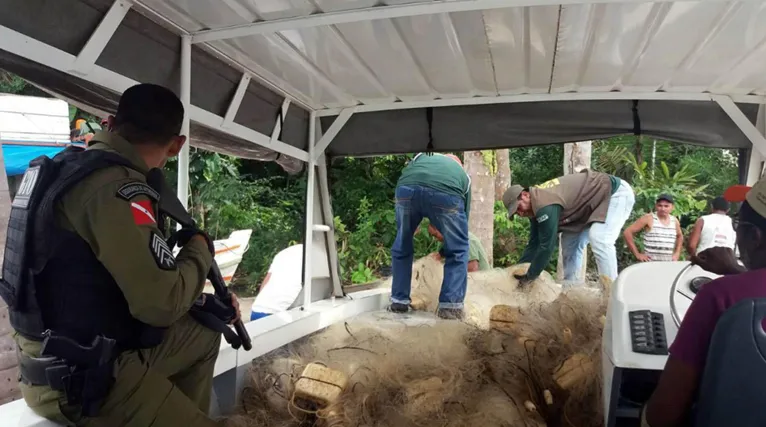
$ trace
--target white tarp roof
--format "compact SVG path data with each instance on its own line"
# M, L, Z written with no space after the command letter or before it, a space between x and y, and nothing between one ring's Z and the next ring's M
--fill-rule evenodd
M734 94L766 94L766 3L759 1L730 2L716 1L644 2L600 1L561 5L543 1L519 1L303 0L229 0L217 2L178 0L143 0L143 4L195 36L193 42L206 42L246 65L254 64L271 82L313 108L351 106L355 104L445 98L539 93L632 91L708 92ZM399 13L423 13L418 16L387 18L400 5ZM273 32L274 20L282 20L285 30ZM253 26L236 28L259 20L266 20ZM223 40L217 38L264 32ZM334 21L343 21L336 25L322 25Z
M62 100L38 97L0 94L0 141L5 142L47 144L60 144L69 143L70 139L69 116L68 104Z
M753 143L766 154L763 126L757 128L766 98L766 3L761 0L732 1L538 0L61 0L46 2L43 15L38 3L25 0L0 0L0 41L0 65L68 99L113 112L117 95L135 82L151 82L178 88L183 52L190 52L190 109L192 144L244 157L276 161L294 172L309 156L308 139L316 134L318 155L357 156L421 151L457 151L567 142L634 133L716 147L749 149ZM322 119L316 133L311 117Z

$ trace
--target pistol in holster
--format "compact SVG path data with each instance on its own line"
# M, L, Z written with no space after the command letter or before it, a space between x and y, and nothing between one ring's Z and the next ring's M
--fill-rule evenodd
M65 394L68 405L81 407L82 416L91 417L98 415L99 410L115 381L114 374L114 362L118 353L115 340L98 335L89 347L80 345L72 339L58 335L52 331L46 331L42 345L41 358L34 358L22 355L20 359L21 378L31 385L46 385Z

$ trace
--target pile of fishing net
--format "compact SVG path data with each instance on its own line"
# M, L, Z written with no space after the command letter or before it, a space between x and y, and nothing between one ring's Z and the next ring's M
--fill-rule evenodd
M422 298L421 311L399 314L384 312L366 313L288 345L254 361L250 381L244 391L240 414L230 419L233 425L254 426L392 427L457 426L598 426L603 424L600 394L600 347L606 296L599 289L579 288L562 292L548 275L542 276L526 290L518 290L512 273L526 267L518 266L503 270L471 273L466 300L467 321L441 320L434 315L441 278L441 263L424 258L415 264L412 295Z

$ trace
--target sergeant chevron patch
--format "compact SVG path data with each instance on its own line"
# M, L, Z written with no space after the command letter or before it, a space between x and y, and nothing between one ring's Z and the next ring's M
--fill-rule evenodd
M150 249L155 260L159 268L165 270L172 270L176 269L176 262L172 252L163 238L159 235L153 232L152 231L150 241Z

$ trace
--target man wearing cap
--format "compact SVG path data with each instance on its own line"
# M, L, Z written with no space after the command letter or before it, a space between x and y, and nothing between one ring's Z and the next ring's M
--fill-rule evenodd
M691 411L705 366L710 342L718 320L730 308L742 300L754 298L766 298L766 180L761 180L754 187L736 186L727 190L724 196L728 202L744 202L739 213L739 222L736 232L736 243L740 249L743 266L738 263L732 248L718 245L705 250L692 258L692 262L706 270L723 276L704 285L696 295L685 315L675 338L669 350L670 354L655 391L642 412L642 421L644 427L667 427L685 425L691 419Z
M440 294L437 314L443 318L458 319L463 317L463 305L467 284L467 270L469 255L468 216L470 211L471 195L470 179L463 169L460 159L454 155L428 154L420 153L404 169L395 189L397 235L391 251L392 259L392 290L390 311L401 313L409 311L413 255L413 235L425 216L443 235L444 276Z
M702 217L697 220L689 237L687 249L688 253L693 256L709 248L717 246L727 247L734 249L736 236L732 223L732 219L727 215L731 204L723 197L721 196L714 199L711 203L711 213Z
M165 225L157 211L160 194L146 183L150 169L163 167L169 158L178 154L187 138L180 134L185 109L175 94L160 85L140 84L127 89L120 99L115 116L109 118L109 132L97 132L84 152L67 151L28 168L13 204L0 286L0 295L8 304L20 361L21 389L24 399L35 413L63 424L82 426L158 426L213 427L221 425L208 417L214 369L222 334L205 327L188 314L197 303L203 311L216 297L202 292L215 252L210 238L200 229L178 234L181 248L176 257L165 240ZM25 220L27 212L34 212L34 222ZM34 242L33 250L25 250L25 242ZM73 349L93 344L94 350ZM45 346L56 340L57 346Z
M633 191L629 184L617 177L602 173L585 170L580 173L566 175L529 188L514 184L504 194L503 201L510 217L516 214L530 218L530 239L519 261L532 263L525 275L516 275L520 287L524 287L538 277L548 263L557 245L557 236L561 231L565 286L582 283L583 278L579 277L585 248L590 243L597 263L599 274L611 280L616 279L618 271L615 244L621 229L631 212L635 199Z
M674 198L668 194L662 194L656 199L655 212L645 214L624 230L623 235L627 245L637 260L642 262L651 261L677 261L680 257L683 241L683 234L678 220L671 214L674 208ZM638 249L634 240L634 235L646 229L643 237L644 249L642 254Z

